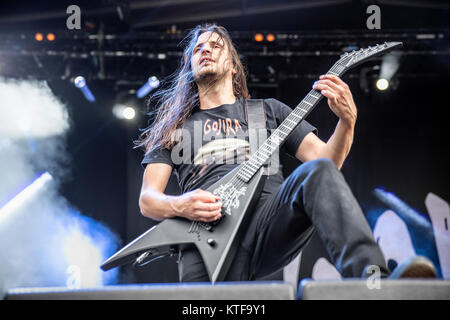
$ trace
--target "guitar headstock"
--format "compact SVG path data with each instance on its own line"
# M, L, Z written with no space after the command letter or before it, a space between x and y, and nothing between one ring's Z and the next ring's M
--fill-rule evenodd
M384 54L396 48L400 48L403 44L402 42L386 42L383 44L378 44L375 46L366 48L362 48L359 50L350 52L347 52L341 56L340 60L335 64L340 64L344 69L349 69L369 59L379 55Z

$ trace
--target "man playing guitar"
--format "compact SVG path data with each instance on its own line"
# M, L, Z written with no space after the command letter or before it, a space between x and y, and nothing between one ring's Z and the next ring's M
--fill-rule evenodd
M332 136L325 143L316 134L316 129L306 121L302 121L287 139L280 151L288 153L303 162L284 181L280 168L268 176L252 219L239 246L226 278L231 281L251 280L263 277L281 269L297 256L315 229L321 238L334 264L343 277L367 277L366 271L369 266L379 266L382 277L436 277L433 264L423 257L414 257L396 268L393 273L388 269L382 253L358 204L340 170L351 148L357 116L357 110L348 85L336 76L327 73L314 83L313 88L327 98L329 107L339 120ZM139 203L142 215L158 221L177 216L195 221L212 222L221 217L222 204L218 197L205 189L238 165L237 158L248 155L248 124L245 111L246 101L249 97L244 69L227 31L218 25L202 25L192 30L188 36L181 64L168 89L159 92L159 107L156 119L143 133L136 145L145 148L146 152L143 162L145 169ZM197 249L187 248L180 252L179 272L181 281L210 281ZM291 113L291 108L274 99L263 99L267 129L275 129ZM177 196L166 195L164 191L174 168L183 193Z

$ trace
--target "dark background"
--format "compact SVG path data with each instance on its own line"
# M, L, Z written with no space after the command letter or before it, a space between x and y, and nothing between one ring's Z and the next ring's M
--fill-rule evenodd
M379 205L372 192L375 187L383 187L427 217L424 201L428 191L450 200L448 166L448 122L450 64L449 53L449 7L446 1L191 1L109 1L14 2L0 5L0 76L22 79L27 78L45 79L58 97L67 104L73 124L67 138L67 150L71 159L69 174L64 176L61 193L84 214L104 223L120 237L124 245L151 227L152 221L141 216L137 204L143 171L140 165L143 152L133 148L133 141L139 136L139 129L148 126L147 107L144 99L135 102L139 109L137 120L128 122L114 118L111 110L118 96L137 89L153 74L162 79L175 71L181 50L178 44L186 30L204 22L216 22L226 27L231 33L249 73L249 87L252 98L274 97L295 108L319 75L327 71L348 46L363 47L386 41L404 41L401 62L395 77L397 89L380 92L371 87L377 71L370 72L368 93L361 86L361 68L380 65L380 58L345 74L342 79L349 84L358 109L358 118L352 151L341 169L365 212ZM144 270L137 271L123 266L121 282L177 282L175 259L161 259ZM324 99L307 120L318 128L320 139L327 140L333 132L337 120ZM82 29L70 31L66 28L66 7L72 4L79 5L82 13ZM366 28L367 6L374 3L381 8L381 30L370 30ZM80 73L87 78L89 87L96 97L96 103L89 103L72 83L73 78ZM255 32L297 35L294 40L257 43L252 39ZM56 33L56 41L37 43L33 38L36 31ZM286 158L286 174L300 163ZM176 194L177 189L172 179L167 191ZM118 51L131 53L123 56L101 54ZM166 58L162 60L148 54L166 53ZM122 20L117 12L118 6L125 14ZM278 52L294 52L290 58ZM274 67L274 75L268 71L267 65ZM435 38L422 39L424 33ZM132 52L143 52L144 56L133 55ZM115 36L108 40L100 35Z

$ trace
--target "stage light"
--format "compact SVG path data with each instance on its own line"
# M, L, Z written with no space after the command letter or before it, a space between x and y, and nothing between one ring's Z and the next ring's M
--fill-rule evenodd
M54 41L55 39L55 35L52 33L48 33L47 36L47 40L50 41Z
M387 79L381 78L377 80L376 85L377 89L381 91L383 91L387 89L388 89L389 85L389 81Z
M272 42L275 41L275 37L272 33L268 33L270 34L267 34L266 39L268 42Z
M132 120L134 119L136 115L136 111L134 107L128 104L124 104L118 103L113 107L112 111L115 116L119 119Z
M40 42L41 41L45 38L44 37L42 33L36 33L35 36L35 40Z
M395 51L383 56L382 61L380 67L379 79L377 80L376 85L377 89L381 91L387 90L389 88L391 90L395 89L398 84L398 79L395 79L394 76L398 69L400 65L400 53Z
M77 88L83 88L86 84L85 78L81 76L77 76L74 80L74 83Z
M91 102L95 102L95 98L94 96L88 87L85 79L83 76L76 76L73 81L76 87L79 88L87 100Z
M398 66L396 67L391 64L386 64L383 60L381 64L382 65L378 64L371 66L361 68L359 79L361 89L367 94L373 93L384 94L384 92L391 92L396 90L398 86L399 82L398 78L394 74L395 70L397 70Z
M144 97L153 90L159 86L160 82L156 76L151 76L145 84L136 92L136 96L139 98L143 98Z
M134 119L136 113L135 112L134 108L130 107L126 107L122 112L124 118L129 120Z
M259 33L258 33L254 35L254 40L258 42L262 42L264 39L264 38L263 34Z
M53 178L48 172L44 172L29 185L26 187L3 206L0 209L0 221L5 219L9 216L16 210L26 203L36 195L47 183L53 179Z

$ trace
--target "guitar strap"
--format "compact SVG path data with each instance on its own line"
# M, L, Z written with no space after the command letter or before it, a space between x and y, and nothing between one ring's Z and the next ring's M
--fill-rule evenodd
M248 126L249 133L250 155L257 151L267 138L268 129L266 125L266 118L263 99L246 99L245 102L245 107L246 115ZM269 175L276 173L278 167L279 161L279 157L278 152L275 152L264 167L264 174Z

